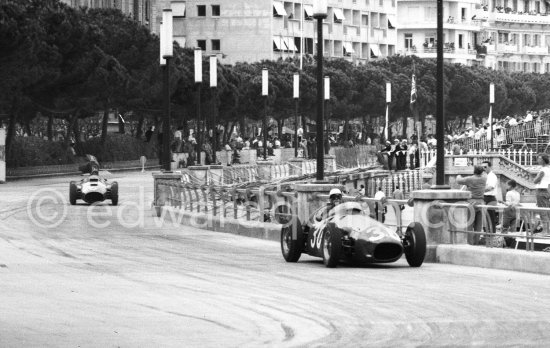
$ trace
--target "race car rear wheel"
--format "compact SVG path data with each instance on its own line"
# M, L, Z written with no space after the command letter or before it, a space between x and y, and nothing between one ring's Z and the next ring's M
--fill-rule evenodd
M75 205L76 204L77 196L77 187L75 182L71 180L70 185L69 200L71 205Z
M116 206L118 203L118 184L116 181L111 184L111 197L112 205Z
M296 220L288 223L282 228L281 233L281 250L285 261L290 262L297 262L299 259L304 249L305 241L302 226L300 221L296 219Z
M322 248L323 262L326 267L333 268L337 266L341 256L342 252L342 235L340 231L336 228L332 228L328 227L325 230L322 241Z
M406 259L410 267L420 267L424 260L426 253L426 236L423 228L421 224L413 222L407 228L403 242Z

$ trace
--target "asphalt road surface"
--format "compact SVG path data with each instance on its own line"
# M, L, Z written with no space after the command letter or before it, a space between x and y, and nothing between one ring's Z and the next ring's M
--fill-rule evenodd
M151 347L214 347L303 346L351 347L474 346L548 346L550 339L550 276L438 264L426 264L418 269L409 268L404 260L386 266L325 268L320 260L304 256L297 264L284 263L278 243L221 233L215 233L160 221L151 213L152 179L150 172L112 175L120 184L120 205L112 208L107 202L94 208L81 204L73 206L68 205L69 178L26 180L0 185L0 347Z

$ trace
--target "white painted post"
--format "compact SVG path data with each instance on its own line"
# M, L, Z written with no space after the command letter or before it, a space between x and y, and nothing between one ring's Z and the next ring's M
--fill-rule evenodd
M4 128L0 128L0 183L5 183L6 179L6 151L5 144L6 132Z

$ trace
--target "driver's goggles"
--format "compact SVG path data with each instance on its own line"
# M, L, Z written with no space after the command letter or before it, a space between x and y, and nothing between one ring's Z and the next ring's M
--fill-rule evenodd
M339 195L332 195L331 194L330 199L342 199L342 195L338 194Z

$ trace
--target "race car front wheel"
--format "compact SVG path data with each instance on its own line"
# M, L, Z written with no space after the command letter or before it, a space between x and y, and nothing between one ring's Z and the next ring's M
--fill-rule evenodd
M342 250L342 235L339 229L327 227L324 232L322 242L322 248L323 262L326 267L333 268L337 266L341 256Z
M296 220L288 223L282 228L281 233L281 249L284 259L288 262L297 262L299 259L303 251L305 242L304 237L302 226L299 220L297 218Z
M116 181L112 183L111 188L111 201L113 206L116 206L118 203L118 184Z
M77 187L75 182L71 180L70 185L69 200L71 205L75 205L76 204L77 196Z
M426 236L423 227L419 223L413 222L407 228L403 242L404 249L407 262L412 267L420 267L424 260L426 253Z

